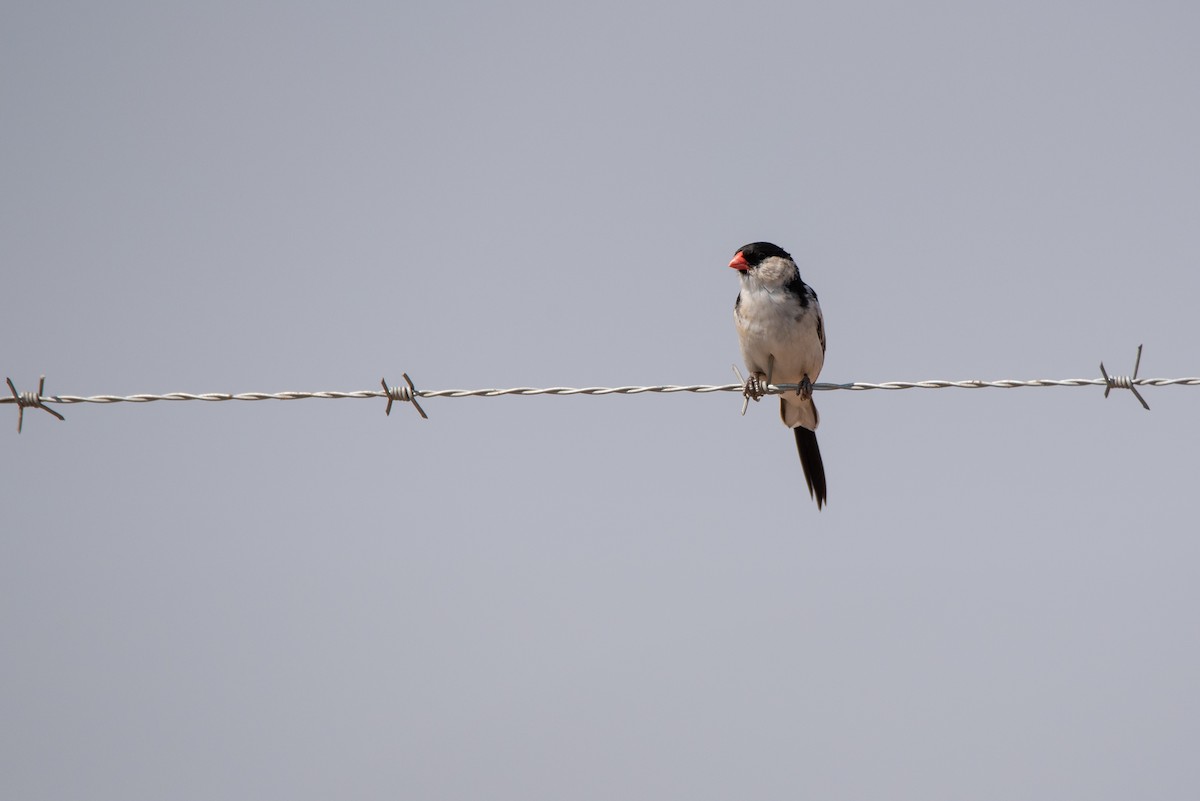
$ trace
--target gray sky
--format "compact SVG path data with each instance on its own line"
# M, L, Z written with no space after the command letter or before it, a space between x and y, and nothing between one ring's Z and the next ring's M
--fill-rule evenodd
M18 437L13 406L1 407L0 797L25 799L619 798L1180 799L1200 785L1196 461L1198 389L1146 389L1149 414L1126 391L1104 400L1100 388L818 394L831 503L820 514L807 496L792 440L769 402L740 417L737 395L427 400L428 422L404 405L385 419L382 401L68 406L64 424L31 410ZM738 281L726 264L739 244L766 238L790 250L821 297L830 342L823 381L1095 377L1098 361L1127 374L1143 341L1142 376L1198 375L1196 298L1200 290L1200 9L1193 3L502 4L6 4L0 12L0 370L23 388L66 394L370 389L407 371L422 388L729 382L739 353L730 315Z

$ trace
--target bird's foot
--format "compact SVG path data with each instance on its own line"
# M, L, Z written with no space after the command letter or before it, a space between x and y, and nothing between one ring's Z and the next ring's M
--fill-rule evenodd
M743 388L743 394L745 398L753 400L757 402L766 394L766 384L762 378L757 374L753 374L747 379Z
M811 400L813 391L813 385L807 373L806 372L798 383L796 394L800 396L803 401Z

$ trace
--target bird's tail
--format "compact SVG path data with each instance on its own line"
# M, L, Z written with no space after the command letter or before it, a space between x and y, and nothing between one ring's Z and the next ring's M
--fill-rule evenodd
M801 426L815 431L819 425L819 415L814 402L811 398L803 399L790 393L781 396L781 417L785 425L792 429Z
M793 429L802 467L811 497L815 499L820 510L827 501L826 479L822 460L815 432L803 427L797 427Z

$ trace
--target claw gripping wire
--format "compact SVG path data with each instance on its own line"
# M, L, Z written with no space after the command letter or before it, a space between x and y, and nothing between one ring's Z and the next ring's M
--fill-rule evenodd
M6 377L6 381L12 395L12 400L6 399L5 402L15 402L18 408L18 433L21 433L23 426L23 415L25 408L41 408L61 421L65 420L64 416L58 412L44 405L43 401L45 380L46 376L41 375L37 392L18 392L11 378Z
M1130 389L1145 410L1150 410L1148 404L1138 391L1135 382L1137 381L1143 345L1138 345L1136 361L1132 377L1128 376L1109 376L1102 361L1100 365L1100 369L1105 381L1105 399L1113 388Z

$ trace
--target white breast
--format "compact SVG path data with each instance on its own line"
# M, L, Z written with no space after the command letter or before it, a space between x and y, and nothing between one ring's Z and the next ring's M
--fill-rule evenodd
M818 302L810 295L807 307L800 306L795 297L781 289L771 290L760 287L745 286L741 294L741 301L734 313L744 358L748 369L765 375L771 355L775 356L771 379L775 383L797 383L806 374L815 383L823 365L824 352L821 343L822 316Z

